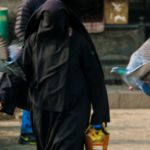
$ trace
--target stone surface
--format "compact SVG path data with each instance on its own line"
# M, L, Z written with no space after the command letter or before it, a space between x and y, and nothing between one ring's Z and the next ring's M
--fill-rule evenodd
M21 124L20 120L4 120L2 121L1 119L0 124L0 150L34 150L36 149L35 146L23 145L18 144L19 133L20 129L20 124Z
M110 136L110 144L108 150L149 150L150 148L150 120L149 118L150 114L150 110L148 109L133 109L135 110L129 109L131 110L125 109L121 109L119 110L111 110L111 122L109 126Z
M109 101L111 109L112 108L128 109L143 108L150 108L150 97L146 95L142 92L138 90L130 91L129 90L127 85L123 85L125 86L107 86Z
M111 123L108 124L108 130L110 134L110 141L109 145L108 150L149 150L150 148L150 118L149 120L150 113L150 109L111 109ZM20 120L1 120L0 123L0 150L36 150L35 146L24 145L20 145L18 144L18 140L20 128Z

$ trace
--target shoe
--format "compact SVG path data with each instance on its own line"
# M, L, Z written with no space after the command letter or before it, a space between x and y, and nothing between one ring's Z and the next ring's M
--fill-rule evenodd
M36 143L36 139L34 135L35 134L21 134L19 138L19 139L18 143L20 144L24 144L27 145L25 144L30 145L35 145Z

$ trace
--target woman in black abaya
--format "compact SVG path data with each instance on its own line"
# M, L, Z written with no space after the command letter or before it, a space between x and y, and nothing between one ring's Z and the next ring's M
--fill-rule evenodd
M3 112L7 108L7 104L10 103L10 95L14 97L17 95L21 96L20 87L23 84L29 94L32 106L33 116L33 123L35 132L37 139L37 150L83 150L84 138L84 133L89 123L94 124L101 124L102 122L109 123L109 110L107 94L104 79L103 72L93 44L87 32L75 14L75 9L71 8L71 1L63 2L59 0L47 0L34 14L31 19L26 32L26 38L22 56L18 61L21 65L26 76L26 81L19 79L16 77L5 74L2 79L0 86L0 98L3 102ZM93 113L90 121L90 116L91 104L93 108ZM13 87L15 87L15 92L13 88Z

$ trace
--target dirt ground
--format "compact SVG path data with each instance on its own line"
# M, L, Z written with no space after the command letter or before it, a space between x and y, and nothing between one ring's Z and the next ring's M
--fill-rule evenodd
M150 150L150 110L148 109L111 109L111 122L108 126L108 130L110 133L110 141L109 145L108 150ZM35 146L29 146L20 145L18 144L18 140L20 128L20 120L2 120L1 118L0 123L0 150L36 150Z

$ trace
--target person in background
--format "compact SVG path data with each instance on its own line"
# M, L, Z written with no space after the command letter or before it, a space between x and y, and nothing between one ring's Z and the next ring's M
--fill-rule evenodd
M39 6L45 2L47 0L22 0L19 6L18 5L16 21L15 26L15 34L17 38L18 41L23 43L24 42L25 32L27 25L29 21L29 20L36 9L40 7ZM21 133L19 139L19 144L34 144L36 142L32 127L31 112L27 110L23 110L22 116L21 127Z
M88 33L78 18L76 10L78 7L85 11L84 13L90 9L94 9L93 5L89 1L81 0L48 0L42 5L41 5L31 18L28 24L25 34L25 43L21 57L17 61L21 66L26 78L24 81L21 77L19 77L12 75L4 74L0 83L0 109L4 112L14 110L15 104L19 100L15 97L22 97L24 100L23 94L28 93L32 109L33 124L36 137L37 150L83 150L83 148L85 137L85 132L89 124L100 127L102 123L106 123L110 121L109 107L106 87L102 68L93 43ZM91 104L93 109L92 116L91 115ZM86 7L86 9L82 9L82 6ZM12 96L14 101L12 101Z

